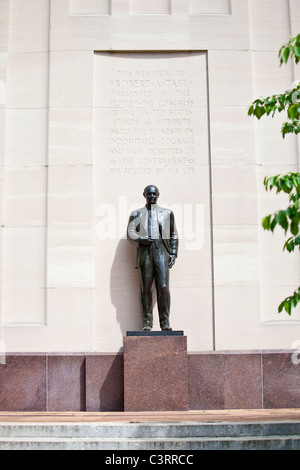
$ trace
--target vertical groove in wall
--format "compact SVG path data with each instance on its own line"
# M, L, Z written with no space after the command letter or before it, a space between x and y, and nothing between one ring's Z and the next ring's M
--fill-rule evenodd
M92 180L92 197L93 217L95 213L95 186L96 188L95 179L96 175L95 174L95 109L94 105L95 95L95 56L97 51L94 51L93 58L93 107L92 130L92 165L93 169ZM95 262L96 250L96 227L94 227L92 236L93 238L93 244L92 248L93 258L93 283L94 287L92 290L92 352L96 351L95 346L95 338L96 334L95 321L95 298L96 274L96 266ZM111 30L110 32L110 38L111 36ZM109 7L112 8L112 5ZM111 22L110 27L111 29Z
M3 353L5 354L4 345L3 332L3 328L2 324L3 320L2 316L3 308L3 286L4 264L3 260L4 248L4 198L5 176L5 158L6 136L6 93L7 71L7 60L6 62L5 74L4 87L4 111L3 128L4 132L2 137L4 142L2 151L3 153L2 159L3 169L2 193L1 208L0 213L2 213L1 229L0 248L0 290L1 294L0 305L0 360ZM9 33L9 19L10 17L9 12L10 10L8 1L6 2L7 20L7 27L6 31L7 45L7 49L8 51ZM4 10L4 2L2 7ZM2 25L2 28L6 27Z
M263 354L261 350L260 355L260 373L261 391L261 407L263 410L264 404L264 381L263 364Z
M47 127L46 142L46 167L45 190L45 293L44 297L45 319L45 325L48 326L48 199L49 177L49 107L50 99L49 101L50 87L50 58L51 26L51 0L48 0L48 43L47 80L47 114L46 123Z
M211 291L212 299L212 348L215 352L216 346L216 342L215 319L215 294L214 271L214 244L213 221L213 214L212 191L212 169L211 146L211 125L210 106L209 83L209 68L208 51L206 51L206 63L207 71L206 75L207 79L207 102L208 124L208 146L209 168L209 189L210 195L209 199L210 203L210 228L211 250L211 275L212 293Z
M48 354L46 354L45 359L45 373L46 389L46 411L48 411L48 398L49 394L48 383Z

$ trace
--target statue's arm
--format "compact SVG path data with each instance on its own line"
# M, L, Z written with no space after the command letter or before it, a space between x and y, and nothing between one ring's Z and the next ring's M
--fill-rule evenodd
M139 236L138 225L138 221L139 215L136 211L130 215L128 224L127 229L127 237L130 242L136 245L139 243L140 235Z
M178 252L178 248L179 242L178 234L175 221L174 213L171 210L170 217L170 238L171 256L175 257L174 258L174 260L172 264L173 265L177 256Z

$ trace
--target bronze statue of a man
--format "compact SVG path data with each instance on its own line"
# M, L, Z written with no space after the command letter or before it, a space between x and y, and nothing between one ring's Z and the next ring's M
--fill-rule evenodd
M153 185L149 185L144 190L143 194L146 200L146 206L131 213L129 220L127 231L128 240L137 246L136 255L135 267L139 269L143 326L143 331L151 331L153 324L153 316L152 291L153 281L155 281L160 325L162 330L172 331L169 320L170 310L169 269L174 265L178 250L178 238L173 211L157 206L157 200L159 196L159 191L157 187Z

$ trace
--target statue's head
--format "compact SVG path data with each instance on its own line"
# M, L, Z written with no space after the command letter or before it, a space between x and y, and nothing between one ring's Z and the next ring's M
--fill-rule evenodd
M143 196L146 198L147 204L156 204L157 200L159 196L159 191L157 187L153 185L149 185L144 189Z

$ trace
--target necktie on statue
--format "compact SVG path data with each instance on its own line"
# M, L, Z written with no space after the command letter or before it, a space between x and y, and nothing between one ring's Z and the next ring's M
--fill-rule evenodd
M156 240L160 238L159 232L159 228L157 212L157 208L155 205L151 205L151 207L148 211L148 238L152 240Z
M148 239L151 240L152 231L151 228L152 219L151 214L151 209L152 211L151 206L149 210L148 208Z

